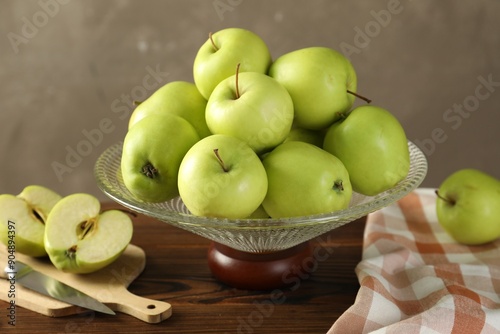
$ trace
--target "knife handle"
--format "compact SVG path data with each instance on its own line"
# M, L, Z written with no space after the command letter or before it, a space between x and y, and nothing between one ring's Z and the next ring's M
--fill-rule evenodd
M172 308L169 303L138 296L131 293L125 288L118 291L114 291L112 295L112 300L107 301L105 300L100 300L103 302L115 311L121 312L132 316L140 320L150 323L158 323L170 317L172 313Z

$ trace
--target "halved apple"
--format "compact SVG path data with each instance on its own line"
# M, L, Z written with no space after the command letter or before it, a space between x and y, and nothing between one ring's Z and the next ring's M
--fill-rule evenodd
M119 210L110 210L102 212L99 200L90 194L76 193L63 198L56 205L51 212L46 224L44 240L46 249L51 261L56 268L65 272L78 273L90 273L98 270L110 264L120 256L130 242L133 234L133 224L129 215Z
M36 185L31 185L24 188L22 192L16 196L9 194L4 194L0 195L0 241L8 246L10 241L10 246L15 247L15 251L21 253L31 256L38 257L47 255L44 246L44 234L45 224L51 210L54 206L62 197L52 190L42 186Z

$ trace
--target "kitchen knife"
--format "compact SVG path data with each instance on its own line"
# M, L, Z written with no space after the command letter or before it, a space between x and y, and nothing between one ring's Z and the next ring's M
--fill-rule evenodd
M42 294L70 304L103 313L108 314L115 315L115 312L105 305L97 300L78 290L40 272L36 271L29 266L21 262L16 260L15 266L8 265L4 271L7 280L12 280L16 283Z

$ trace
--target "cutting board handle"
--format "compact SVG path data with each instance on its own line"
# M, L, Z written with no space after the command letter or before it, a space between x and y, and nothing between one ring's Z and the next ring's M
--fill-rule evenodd
M170 304L165 302L150 299L138 296L131 293L125 288L122 290L115 293L114 292L113 301L108 302L104 301L106 305L115 311L121 312L132 316L143 321L150 323L158 323L170 317L172 313L172 308Z

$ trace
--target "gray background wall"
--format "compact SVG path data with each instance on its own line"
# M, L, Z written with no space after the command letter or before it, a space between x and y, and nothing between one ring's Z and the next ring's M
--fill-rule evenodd
M40 184L50 187L64 195L76 192L90 192L104 199L93 178L93 166L101 151L124 138L127 124L126 117L131 110L130 99L139 99L153 92L144 85L145 78L155 78L158 86L174 80L192 81L192 64L197 51L209 32L228 27L244 27L256 32L267 42L274 58L291 50L309 46L326 46L334 48L349 56L358 74L359 91L373 99L373 103L391 110L405 127L409 139L421 146L429 161L429 173L422 186L436 187L450 173L461 168L474 167L500 178L499 134L500 108L500 0L433 1L429 0L387 0L365 1L231 0L148 1L50 0L28 1L0 0L0 193L18 193L27 184ZM66 158L71 150L81 150L86 156ZM92 146L85 145L89 133L94 134ZM57 173L53 165L66 166ZM95 131L103 127L100 135Z

